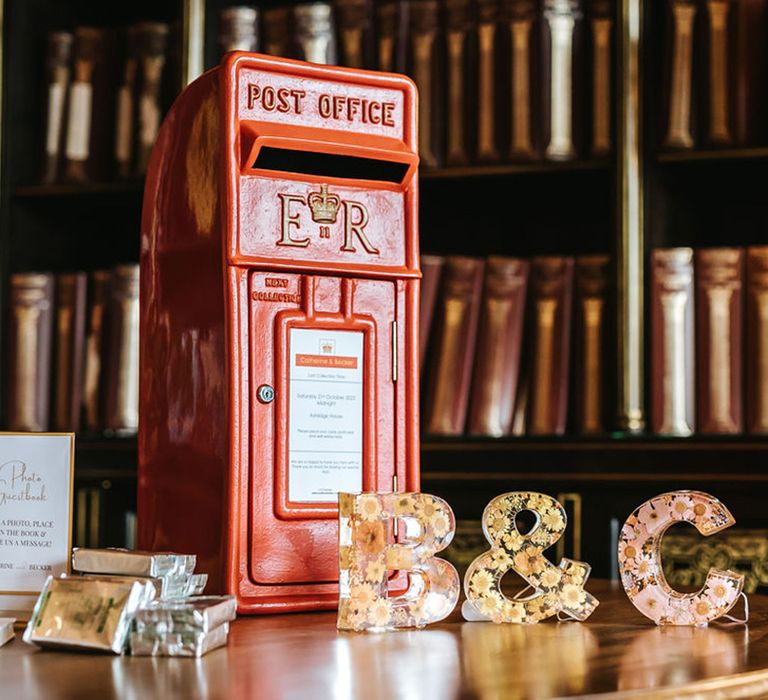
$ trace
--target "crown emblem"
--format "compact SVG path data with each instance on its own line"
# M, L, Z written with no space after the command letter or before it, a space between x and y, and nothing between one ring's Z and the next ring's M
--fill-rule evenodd
M311 215L314 222L322 224L332 224L336 222L337 216L341 201L339 196L328 192L328 188L327 184L322 184L319 192L312 192L308 197L308 203L311 210Z

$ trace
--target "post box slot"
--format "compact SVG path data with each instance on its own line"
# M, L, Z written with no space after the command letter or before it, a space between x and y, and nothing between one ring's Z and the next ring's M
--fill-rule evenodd
M295 173L307 175L394 183L401 184L409 170L409 163L356 156L262 146L250 168L280 172Z

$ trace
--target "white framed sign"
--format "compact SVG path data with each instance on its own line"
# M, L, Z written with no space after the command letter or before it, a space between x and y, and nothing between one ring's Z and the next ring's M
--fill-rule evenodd
M74 480L74 433L0 433L0 610L17 612L30 611L47 577L70 572L72 533L72 511Z
M338 492L358 492L362 490L363 454L363 346L364 334L359 331L335 331L315 329L293 328L290 333L288 484L290 502L319 503L336 502Z

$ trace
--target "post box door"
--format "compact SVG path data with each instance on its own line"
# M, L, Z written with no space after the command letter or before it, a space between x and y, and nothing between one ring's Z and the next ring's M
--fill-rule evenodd
M404 303L402 285L394 281L271 272L253 272L250 277L250 326L251 456L249 485L250 521L250 576L254 583L265 585L332 582L338 580L337 541L337 492L392 491L397 449L395 390L398 339L396 309Z

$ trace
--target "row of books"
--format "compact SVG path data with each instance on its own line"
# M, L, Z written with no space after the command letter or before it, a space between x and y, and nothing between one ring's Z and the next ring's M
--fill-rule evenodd
M220 50L248 50L324 63L408 73L419 87L419 144L421 163L426 167L507 161L568 160L586 156L601 157L612 151L612 67L615 2L606 0L576 0L336 0L332 2L277 6L262 10L246 6L225 8L220 15Z
M768 433L768 246L700 249L682 248L656 249L652 254L651 331L651 419L654 433L686 437L696 432L705 434Z
M559 435L567 432L595 434L607 431L606 409L611 410L606 397L606 371L610 371L610 334L607 330L610 280L610 257L603 255L573 257L545 256L526 259L492 256L486 260L468 257L424 255L421 264L423 274L420 315L420 369L422 374L424 431L427 435L455 436L465 434L490 436L519 435Z
M663 126L662 138L665 147L675 149L758 144L765 141L768 94L765 90L768 29L768 0L670 0L664 4L666 44L665 77L666 122Z
M169 26L163 23L141 22L119 31L95 27L77 27L74 32L58 31L49 33L46 66L46 85L47 103L45 119L43 183L48 184L60 181L79 182L97 182L144 175L165 107L172 97L167 66Z
M136 433L138 426L139 348L139 272L138 265L122 265L109 270L58 274L46 273L18 273L11 275L8 344L8 373L6 387L7 429L15 431L54 431L77 432L81 430L119 435Z

